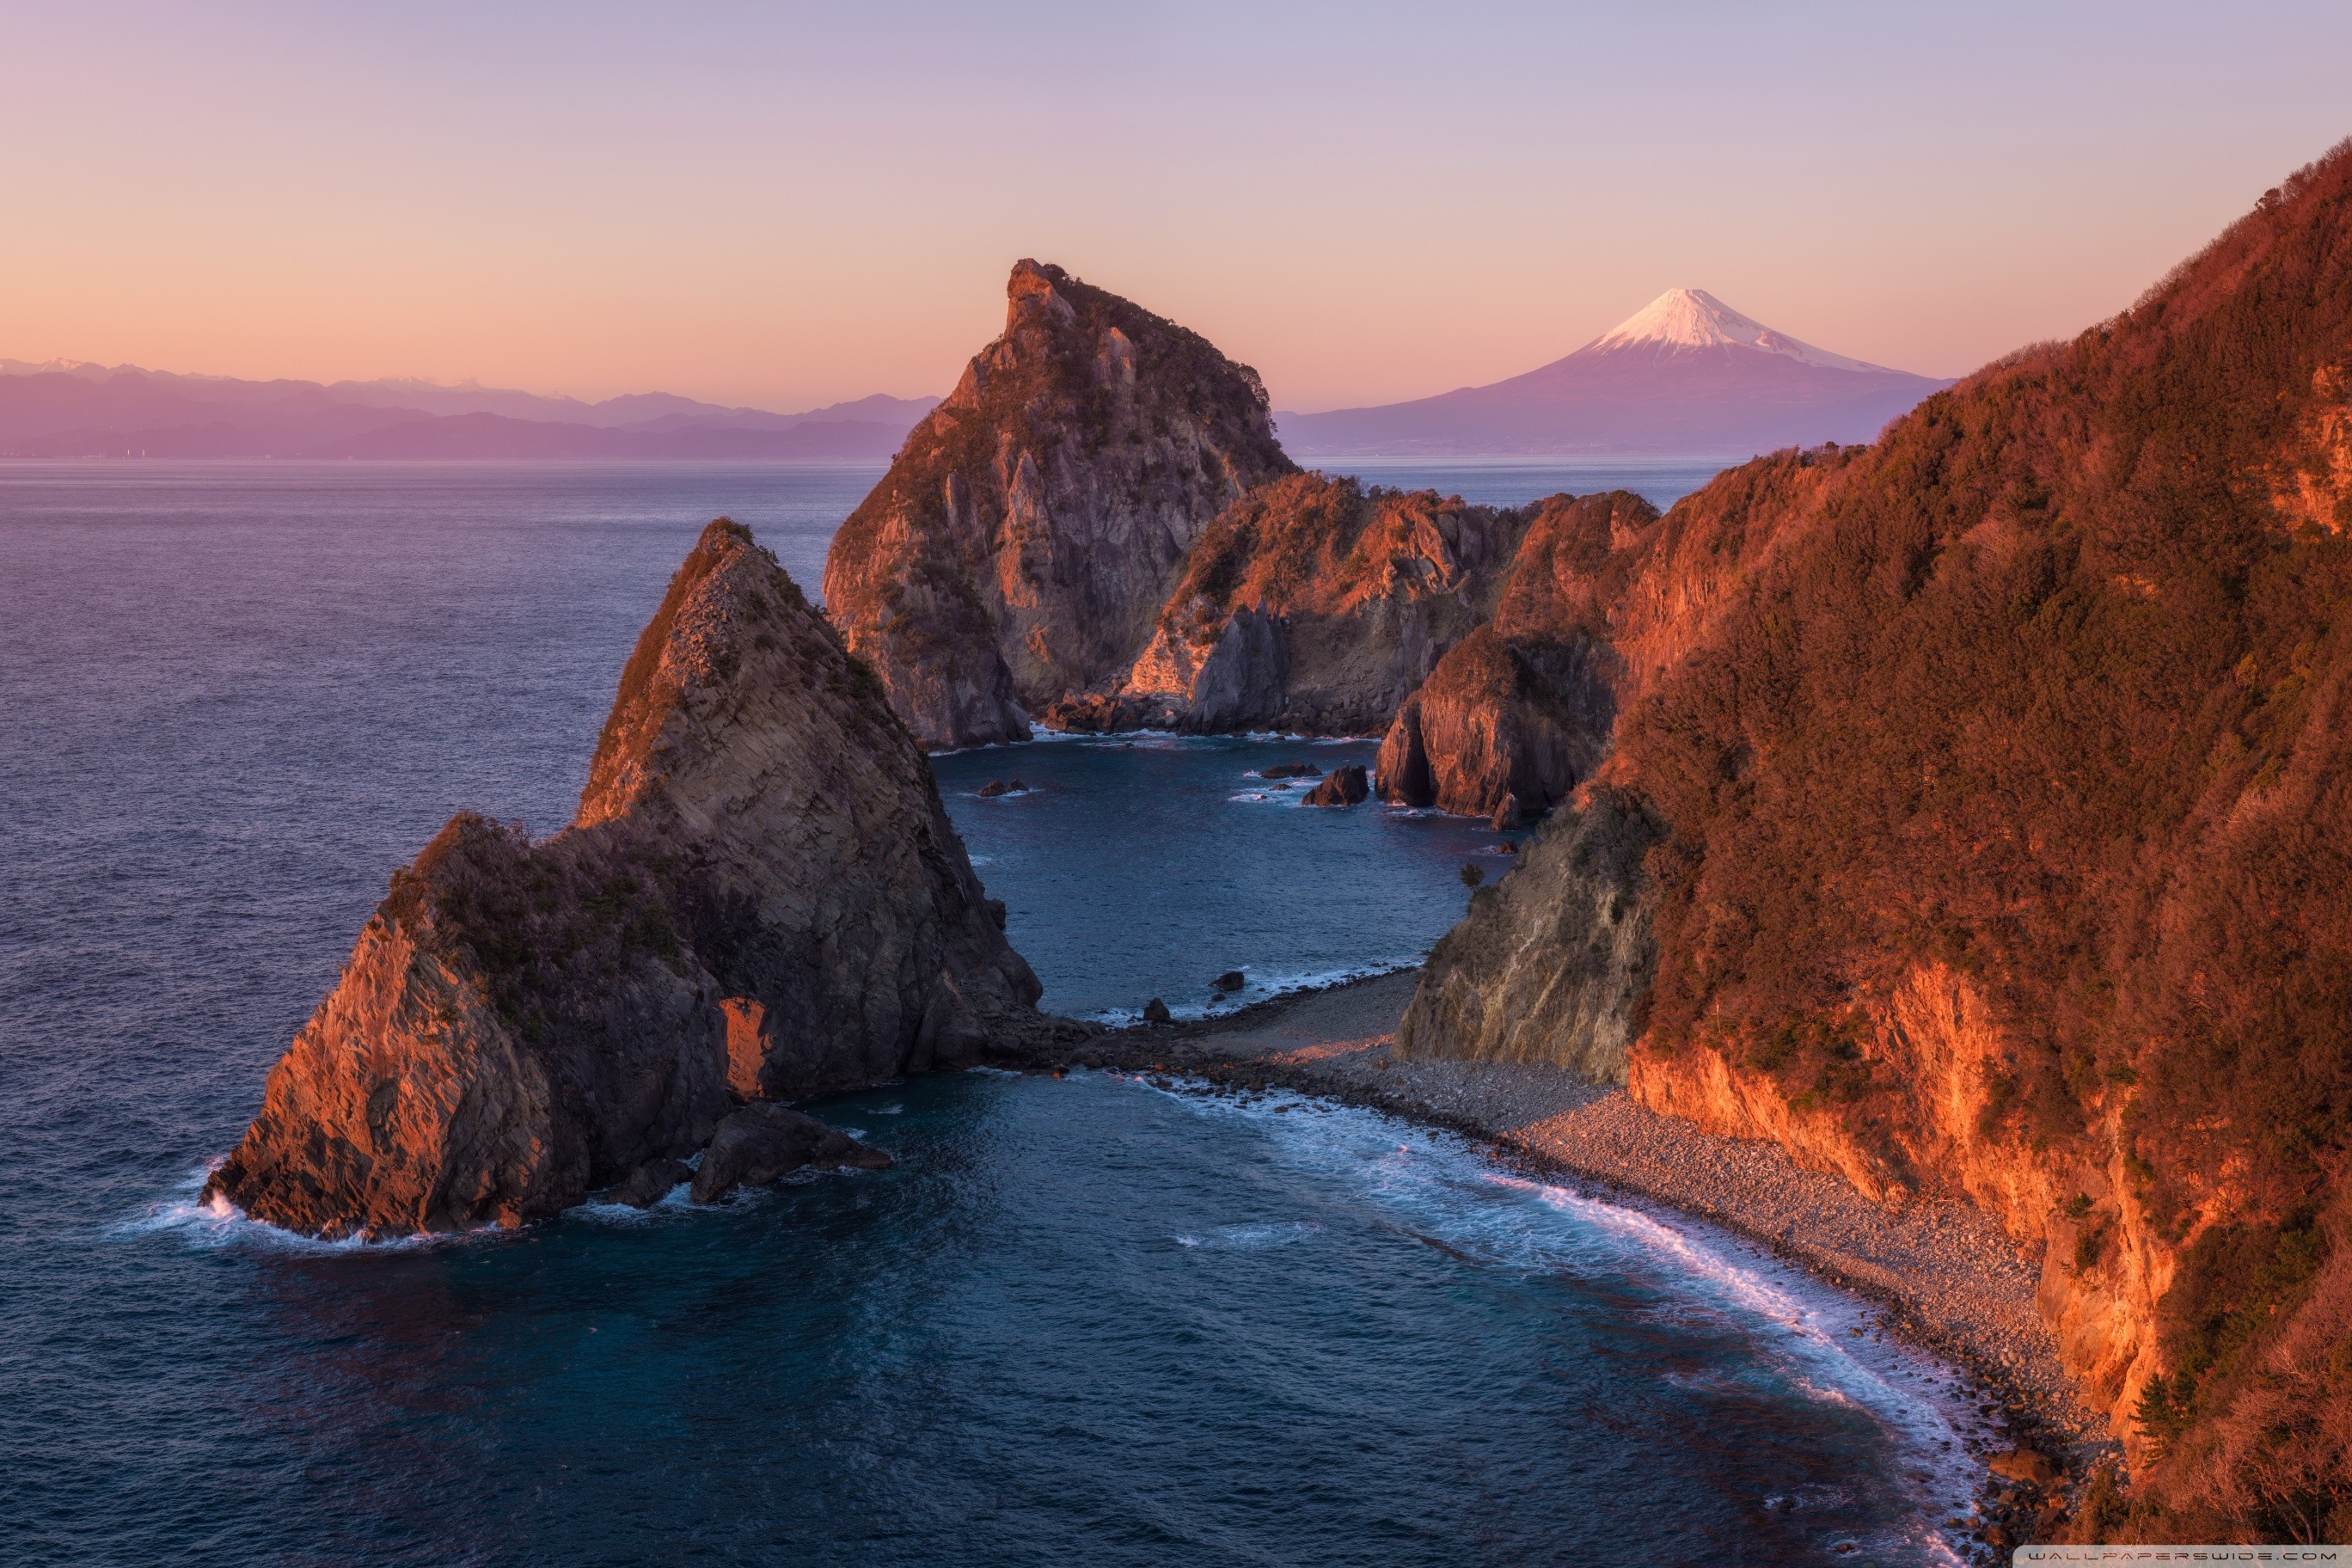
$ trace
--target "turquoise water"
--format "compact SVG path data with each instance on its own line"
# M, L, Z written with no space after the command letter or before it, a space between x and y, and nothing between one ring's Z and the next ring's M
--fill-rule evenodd
M194 1187L252 1116L268 1068L329 985L390 873L461 805L548 830L566 819L626 649L703 520L730 512L812 578L830 531L874 477L871 468L18 464L0 475L0 1556L13 1563L1130 1563L1635 1562L1646 1531L1678 1562L1918 1561L1965 1478L1936 1370L1874 1342L1850 1304L1710 1235L1512 1176L1461 1146L1364 1113L1191 1098L1097 1074L1060 1081L971 1073L897 1086L826 1108L898 1157L892 1172L793 1184L712 1211L583 1212L516 1236L369 1249L321 1247L192 1209ZM1248 779L1267 760L1332 761L1364 748L1227 742L1045 742L940 760L949 805L1056 1005L1110 1015L1152 994L1193 1008L1228 966L1266 985L1415 954L1460 909L1459 864L1495 842L1475 825L1382 812L1310 813ZM1018 773L1034 792L982 803L978 784Z

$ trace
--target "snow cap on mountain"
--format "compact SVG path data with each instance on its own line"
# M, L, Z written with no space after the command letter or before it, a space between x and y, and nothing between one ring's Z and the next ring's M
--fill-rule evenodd
M1601 354L1644 348L1669 352L1731 347L1759 351L1823 368L1885 374L1883 367L1821 350L1777 331L1729 308L1704 290L1676 288L1668 290L1581 351L1581 354Z

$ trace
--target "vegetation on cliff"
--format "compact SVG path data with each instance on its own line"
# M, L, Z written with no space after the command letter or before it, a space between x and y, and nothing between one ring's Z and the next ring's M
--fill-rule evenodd
M2044 1302L2090 1394L2114 1408L2144 1480L2129 1505L2106 1493L2080 1527L2323 1540L2352 1533L2352 1201L2344 1184L2352 1135L2352 149L2296 175L2131 310L2065 343L2030 348L1929 400L1870 447L1780 456L1733 472L1674 510L1611 612L1612 647L1647 679L1604 770L1667 834L1627 890L1654 910L1654 970L1630 1067L1637 1094L1722 1130L1775 1137L1891 1202L1920 1188L1962 1188L2045 1256ZM1673 610L1713 560L1714 611ZM1694 526L1728 551L1692 550Z

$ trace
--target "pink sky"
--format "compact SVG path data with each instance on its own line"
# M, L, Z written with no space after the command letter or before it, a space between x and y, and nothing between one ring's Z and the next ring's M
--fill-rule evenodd
M1001 321L1003 272L1020 255L1049 259L1198 329L1262 371L1279 405L1305 409L1391 400L1502 378L1571 351L1671 286L1703 287L1746 313L1837 353L1950 375L2027 341L2068 333L2121 308L2288 172L2352 130L2352 5L1132 5L773 7L568 5L5 5L0 107L0 356L77 358L247 376L463 378L588 397L650 388L790 410L871 392L940 393Z

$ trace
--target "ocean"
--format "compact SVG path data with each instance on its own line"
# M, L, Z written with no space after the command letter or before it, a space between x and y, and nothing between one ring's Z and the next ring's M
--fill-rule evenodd
M21 1563L1389 1563L1916 1562L1945 1552L1936 1525L1967 1500L1966 1421L1948 1372L1883 1340L1860 1307L1708 1228L1534 1180L1445 1135L1280 1096L1206 1100L1101 1073L1055 1080L974 1071L896 1085L818 1108L894 1153L891 1172L799 1181L709 1210L586 1208L515 1236L327 1247L194 1209L194 1189L252 1116L268 1068L328 987L389 875L460 807L551 831L568 817L623 659L698 527L722 512L748 523L812 591L831 531L878 474L876 465L0 464L0 1558ZM1116 737L1047 741L937 758L943 797L1054 1008L1115 1021L1158 995L1181 1013L1212 1007L1212 977L1240 967L1255 994L1415 960L1462 910L1464 863L1499 870L1498 837L1476 823L1372 807L1315 813L1254 775L1270 762L1367 760L1370 743ZM1472 500L1594 488L1595 468L1430 470ZM1706 474L1654 466L1635 476L1663 502Z

